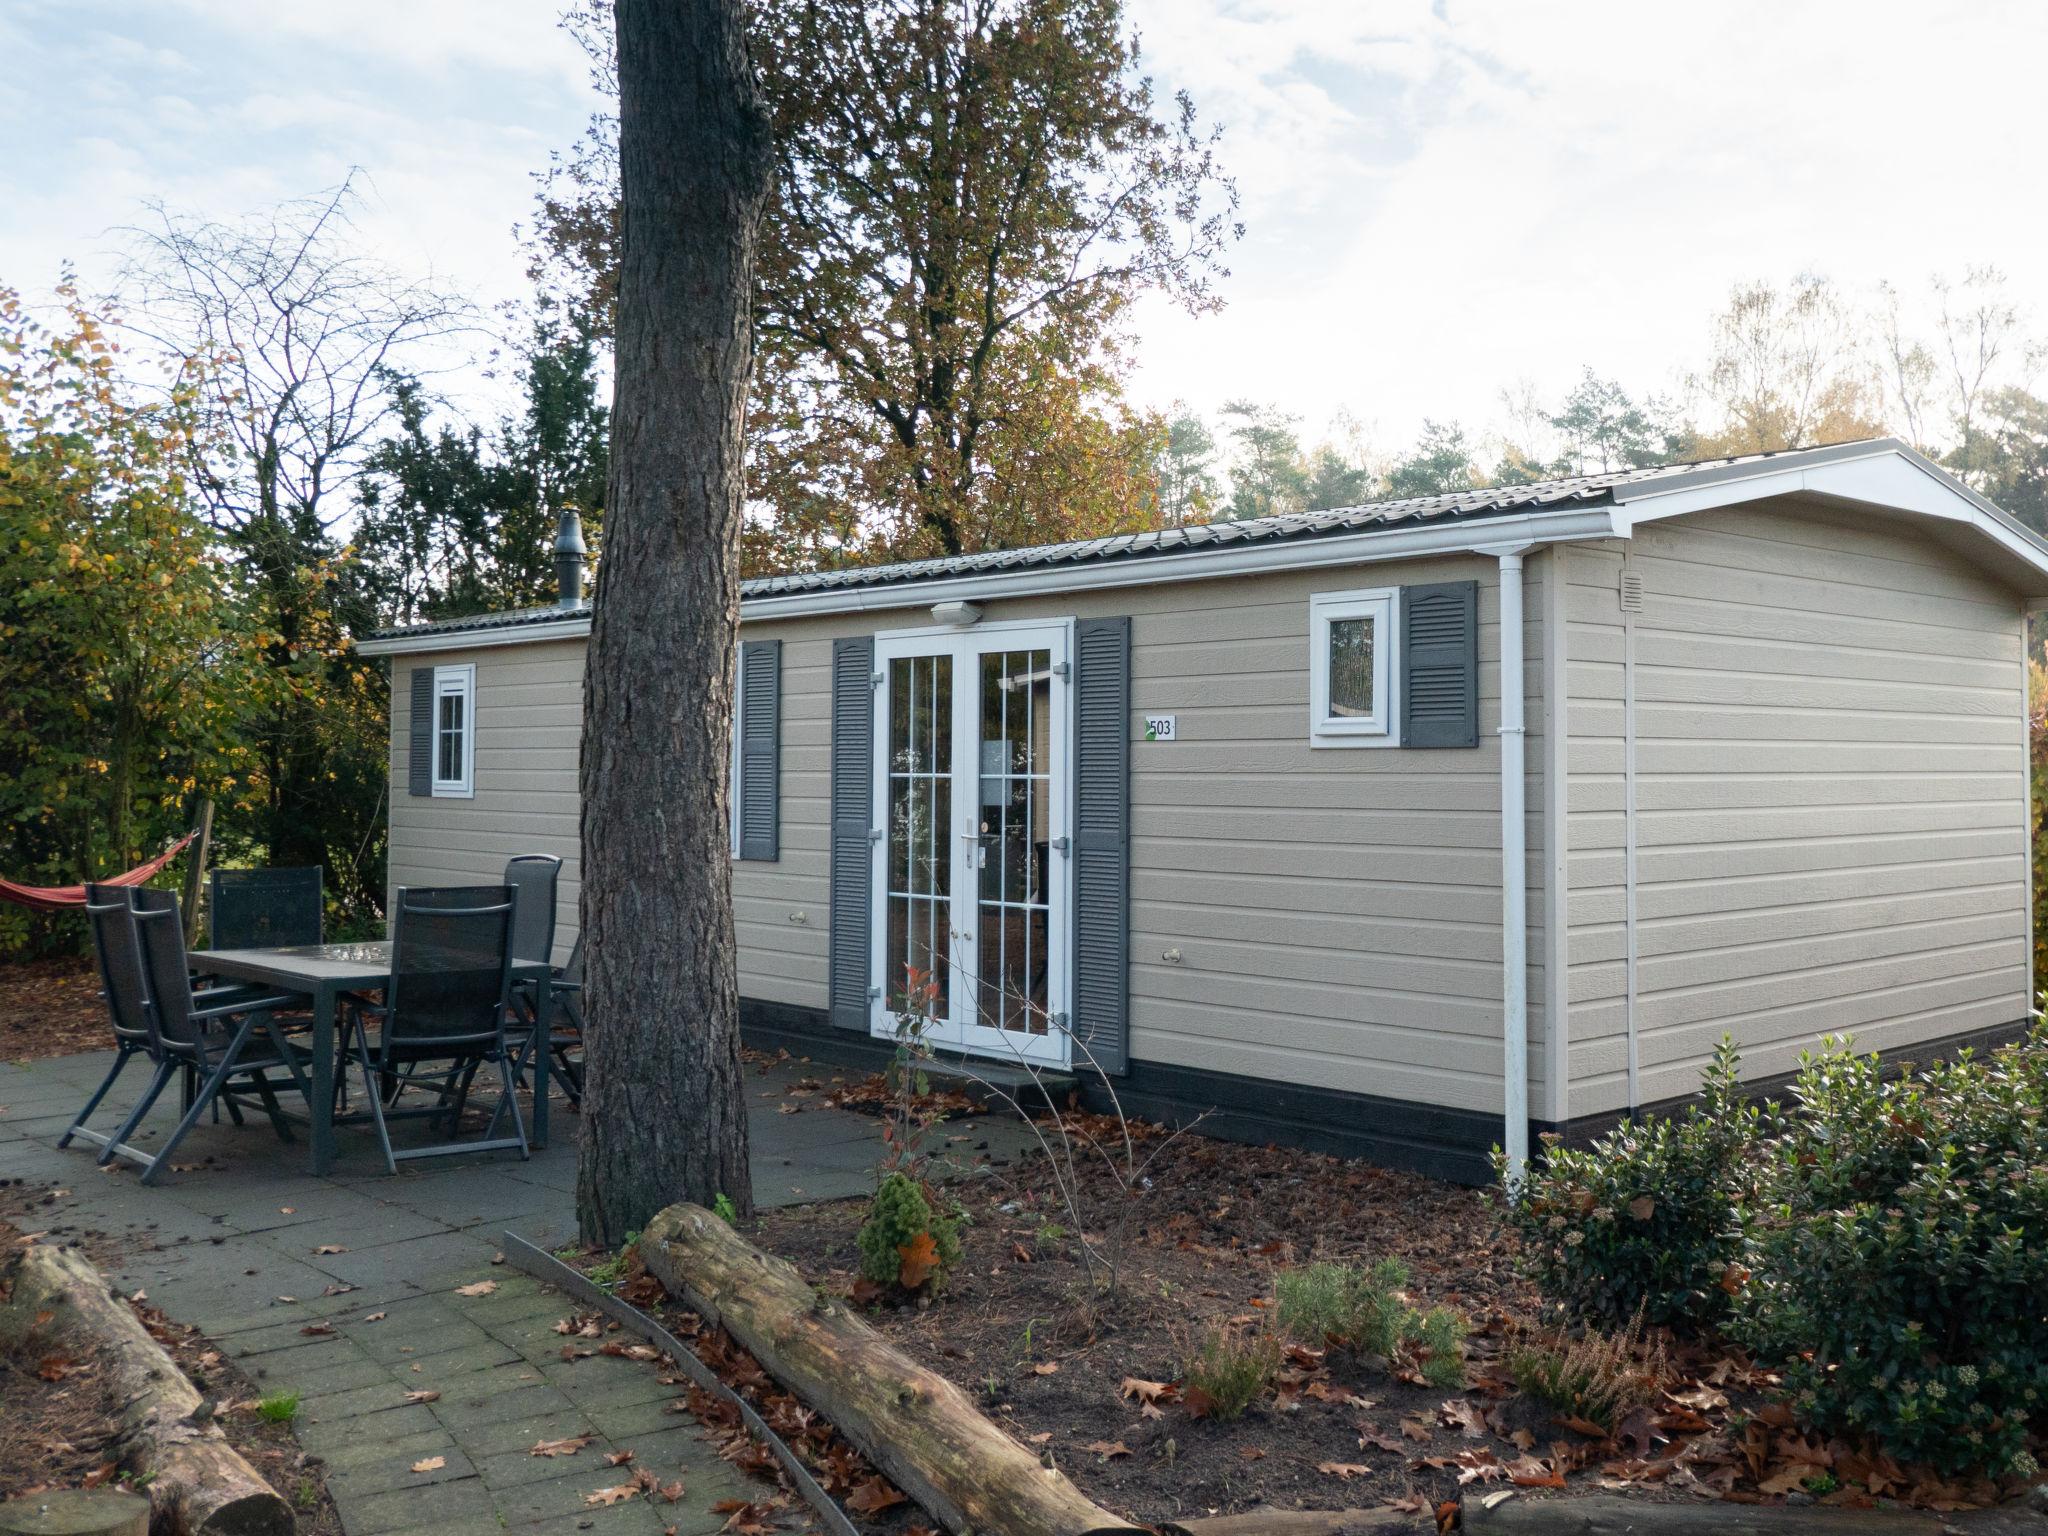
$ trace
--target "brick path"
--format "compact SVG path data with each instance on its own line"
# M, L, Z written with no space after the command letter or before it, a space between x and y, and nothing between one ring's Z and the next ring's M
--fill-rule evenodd
M350 1536L430 1530L437 1536L528 1536L587 1530L603 1536L695 1536L724 1524L713 1503L761 1491L719 1460L650 1366L603 1355L564 1363L552 1324L572 1309L566 1299L492 1258L504 1229L551 1247L573 1237L574 1114L558 1113L556 1142L523 1164L512 1153L432 1160L384 1176L369 1133L345 1130L336 1174L317 1181L304 1171L303 1145L282 1146L259 1115L244 1127L204 1126L179 1147L179 1165L201 1165L145 1190L130 1172L98 1172L90 1147L53 1145L110 1058L99 1054L0 1066L0 1179L20 1180L41 1200L31 1224L61 1236L101 1233L120 1250L111 1278L213 1337L264 1392L300 1392L299 1440L327 1464L328 1483ZM792 1063L748 1074L755 1202L765 1206L867 1193L881 1149L878 1121L817 1105L811 1096L784 1097L807 1067ZM604 1463L603 1452L632 1450L633 1465L686 1485L680 1503L588 1506L586 1496L629 1475ZM999 1157L1015 1152L1026 1133L1015 1124L981 1121L974 1132ZM531 1457L532 1444L584 1434L597 1438L572 1458ZM174 1107L155 1116L143 1142L175 1123ZM480 1280L496 1282L488 1295L457 1294ZM444 1465L421 1474L410 1467L437 1457ZM302 1330L324 1320L334 1332L309 1335ZM407 1402L415 1392L439 1392L432 1402Z

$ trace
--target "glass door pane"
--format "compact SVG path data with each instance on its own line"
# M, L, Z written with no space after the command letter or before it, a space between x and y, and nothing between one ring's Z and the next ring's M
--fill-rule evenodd
M889 1012L943 1020L950 1016L952 945L954 663L950 655L900 657L889 662L885 896L886 932L882 996Z
M1024 649L985 653L979 657L979 772L976 1021L984 1027L1043 1037L1050 1031L1049 950L1051 909L1052 659L1049 649Z

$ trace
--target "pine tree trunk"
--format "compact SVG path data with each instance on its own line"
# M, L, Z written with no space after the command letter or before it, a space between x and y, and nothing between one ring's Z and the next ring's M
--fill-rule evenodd
M767 113L745 49L741 0L620 0L616 6L623 224L611 467L605 532L586 667L581 894L589 1026L577 1196L584 1240L613 1246L674 1200L751 1202L745 1110L740 1074L727 801L742 492L743 409L752 351L751 308L756 235L772 167Z

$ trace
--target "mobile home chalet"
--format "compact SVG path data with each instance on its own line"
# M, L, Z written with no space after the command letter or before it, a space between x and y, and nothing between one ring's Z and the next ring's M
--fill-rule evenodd
M905 1009L926 1013L946 1050L1110 1074L1126 1107L1168 1119L1212 1108L1211 1133L1337 1149L1462 1178L1484 1177L1487 1151L1686 1096L1724 1032L1758 1078L1782 1073L1827 1033L1914 1055L2014 1034L2032 1008L2025 644L2027 612L2048 594L2048 543L1899 443L1882 440L946 559L751 580L744 588L731 867L747 1033L822 1059L875 1060ZM560 854L563 944L576 927L582 673L589 622L574 556L561 605L394 630L364 645L394 669L390 875L393 886L490 880L514 851Z

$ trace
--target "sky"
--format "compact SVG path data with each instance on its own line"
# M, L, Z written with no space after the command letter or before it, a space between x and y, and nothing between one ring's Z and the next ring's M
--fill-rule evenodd
M1142 404L1214 410L1237 397L1276 403L1316 438L1344 421L1380 452L1412 440L1424 418L1501 426L1504 389L1557 399L1587 365L1639 392L1678 395L1706 349L1709 318L1737 281L1821 271L1861 298L1885 277L1918 295L1931 275L1995 263L2040 329L2048 328L2048 200L2039 195L2048 101L2037 74L2048 49L2048 6L1999 0L1770 0L1627 0L1129 0L1146 67L1163 93L1183 89L1223 132L1222 154L1241 191L1245 239L1230 252L1222 313L1193 317L1153 300L1138 308L1132 393ZM216 218L326 188L360 168L362 240L394 267L458 284L486 307L526 292L514 226L530 213L534 172L578 134L594 103L582 57L544 0L0 0L0 283L42 297L68 258L92 286L114 278L121 236L150 198Z

